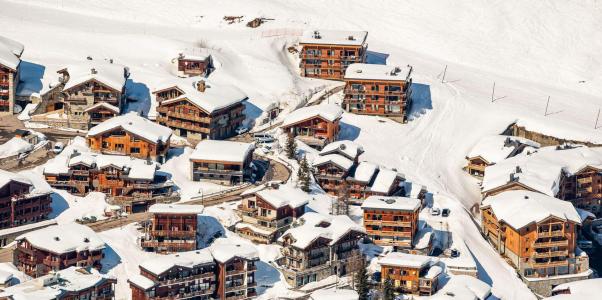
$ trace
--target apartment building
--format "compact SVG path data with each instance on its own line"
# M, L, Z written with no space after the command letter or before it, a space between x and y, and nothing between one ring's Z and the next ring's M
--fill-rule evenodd
M18 86L20 76L19 69L21 61L21 56L24 50L24 46L18 42L0 35L0 115L8 115L13 114L15 102L17 86Z
M332 104L322 104L320 105L310 106L297 109L286 116L281 127L284 132L289 134L303 142L309 146L320 150L328 144L337 140L340 129L340 120L344 111L339 106Z
M363 223L368 236L373 240L374 244L381 246L392 246L396 249L411 249L418 232L418 225L419 213L421 206L421 201L417 199L402 197L394 197L370 196L364 200L361 206L363 213Z
M48 218L48 214L52 211L51 204L51 191L40 188L36 188L31 180L20 175L8 171L0 170L0 229L4 229L39 222Z
M383 283L387 279L391 280L394 288L405 294L411 294L423 296L430 296L436 293L439 288L439 279L443 272L443 268L438 265L438 258L434 257L419 255L408 254L399 252L391 252L377 261L381 268L381 279Z
M222 184L231 185L239 184L247 180L252 179L253 170L251 164L255 147L250 143L228 141L206 140L199 142L190 156L190 179L194 181L208 181Z
M141 239L140 243L142 248L148 251L164 254L168 253L190 251L197 249L197 216L203 212L203 205L197 205L153 204L148 210L151 215L151 220L144 229L144 235Z

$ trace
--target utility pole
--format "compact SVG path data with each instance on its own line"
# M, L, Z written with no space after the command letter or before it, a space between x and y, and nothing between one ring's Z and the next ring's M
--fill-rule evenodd
M550 101L550 96L548 96L546 107L545 111L544 116L547 116L548 109Z
M597 116L594 129L598 129L598 122L600 114L600 107L597 114Z
M494 80L492 91L491 102L494 102L495 101L494 96L495 98L495 82Z
M447 65L445 65L444 72L442 78L441 83L444 83L445 81L446 72L447 68Z

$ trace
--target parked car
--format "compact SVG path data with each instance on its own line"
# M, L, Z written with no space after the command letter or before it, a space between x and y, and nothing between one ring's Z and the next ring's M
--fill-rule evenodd
M64 143L60 142L56 142L53 147L52 151L56 154L57 154L61 153L64 148Z
M270 143L274 141L275 139L272 135L265 133L255 133L253 136L256 142L261 143Z
M443 216L441 217L448 217L450 213L450 209L446 208L445 207L442 211L441 215Z
M434 207L432 208L431 209L431 215L434 216L438 216L441 212L439 208Z
M460 251L457 249L451 249L451 254L449 255L453 258L461 256L460 255Z
M236 135L241 135L249 131L249 128L245 127L246 126L242 126L238 128L234 131L238 134Z

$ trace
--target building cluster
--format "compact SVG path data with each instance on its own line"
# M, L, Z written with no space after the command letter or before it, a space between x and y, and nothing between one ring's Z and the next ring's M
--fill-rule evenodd
M255 274L259 258L253 246L240 244L216 243L207 248L200 250L176 253L162 256L145 261L139 265L140 275L130 276L129 281L133 300L154 299L222 299L226 300L254 298L257 294L257 283Z

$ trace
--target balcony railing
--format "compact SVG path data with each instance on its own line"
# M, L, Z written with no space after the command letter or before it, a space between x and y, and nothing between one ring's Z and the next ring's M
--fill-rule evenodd
M545 268L552 267L567 266L568 264L568 260L565 260L561 261L556 261L542 262L538 262L532 261L531 264L534 268Z
M559 237L564 236L564 232L561 230L556 230L552 231L538 231L538 236L541 237Z
M538 258L557 257L560 256L568 256L568 250L562 250L560 251L553 251L539 252L535 252L533 253L533 257Z
M189 237L193 238L197 235L195 231L180 231L160 230L151 230L150 234L153 236L170 237Z
M380 220L376 220L364 219L365 226L366 225L379 225L388 226L407 227L411 227L412 223L408 221L392 221Z
M160 107L156 110L160 113L162 113L170 117L178 118L188 120L194 121L202 123L207 123L207 124L211 123L211 118L207 117L203 117L190 114L181 113L173 111L170 111L168 108L164 107Z
M536 242L533 247L536 248L547 248L557 246L568 246L568 240L563 240L561 241L542 242Z

